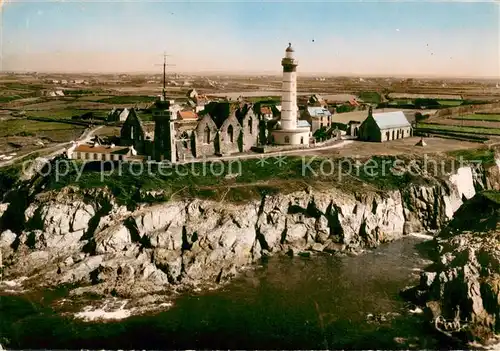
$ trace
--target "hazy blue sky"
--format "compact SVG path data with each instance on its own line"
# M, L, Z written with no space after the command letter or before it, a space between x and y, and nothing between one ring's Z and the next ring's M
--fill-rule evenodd
M326 72L334 74L369 74L479 76L500 76L499 26L500 16L500 4L491 2L311 2L237 2L233 1L173 2L84 2L18 2L10 0L2 7L2 62L4 70L68 71L146 71L160 70L153 64L160 63L163 50L173 55L170 59L177 66L171 70L182 71L280 71L280 60L289 41L293 43L299 63L299 72Z

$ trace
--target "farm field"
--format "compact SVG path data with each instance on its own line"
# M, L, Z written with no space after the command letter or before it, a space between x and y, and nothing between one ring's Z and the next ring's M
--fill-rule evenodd
M119 136L120 134L121 128L119 127L106 126L102 128L95 132L95 135L100 136Z
M500 119L488 121L476 120L472 120L453 118L449 118L439 119L435 118L427 121L429 125L435 123L441 125L455 126L464 127L472 127L493 128L500 128Z
M45 117L63 119L71 119L72 117L73 116L82 114L88 112L88 110L82 110L64 109L62 110L48 110L30 111L26 111L26 116L29 117Z
M65 119L91 111L98 116L105 116L113 108L144 108L162 92L162 77L160 69L156 74L119 75L83 74L0 74L0 153L4 148L10 148L9 143L22 146L19 152L32 148L42 140L45 145L72 140L84 130L82 126L53 122L37 121L22 119L11 119L23 111L27 117L39 117ZM298 74L298 96L305 97L317 93L333 100L347 100L338 97L343 96L356 97L375 104L386 100L385 96L390 93L428 95L438 100L442 108L457 106L461 100L448 100L451 95L460 95L465 99L475 96L479 100L500 99L500 89L494 88L496 82L477 82L458 80L446 80L446 86L441 79L416 79L409 81L391 77L382 78L368 77L336 77L330 76L318 77ZM243 94L251 103L268 96L278 101L281 94L281 75L230 75L216 74L196 75L184 74L169 74L167 78L167 97L179 103L185 102L188 89L195 88L199 94L236 98ZM439 123L439 128L451 129L469 128L468 132L490 134L500 130L500 110L497 117L481 115L479 120L468 116L463 120L428 120ZM333 121L346 123L352 120L365 120L368 111L355 111L357 112L334 114ZM118 128L108 126L98 134L104 135L118 135ZM46 93L63 90L65 97L49 97ZM412 109L403 109L410 122L416 110ZM402 103L412 99L396 96L397 102ZM398 105L395 109L387 108L381 111L402 110ZM151 115L145 114L140 117L150 121ZM383 148L398 148L397 143ZM85 80L85 84L77 84L75 80ZM430 110L419 111L432 114ZM368 146L365 152L371 152ZM352 153L357 150L347 150Z
M108 104L130 104L143 103L147 102L152 103L157 98L153 96L114 96L112 97L102 98L96 101L96 102L100 102Z
M500 122L500 113L498 114L472 114L464 116L462 116L454 118L454 119L459 120L464 120L483 121L492 121L496 122L496 121Z
M489 128L469 126L451 125L439 124L419 123L417 128L422 128L441 131L445 131L463 133L473 134L492 135L500 135L500 128Z
M13 120L0 121L0 137L14 136L18 135L27 136L31 136L48 138L58 142L70 141L82 133L85 128L81 126L54 122L43 122L24 119L11 119Z
M92 113L96 117L107 117L109 110L93 109L77 109L68 108L64 109L39 110L26 111L26 117L35 117L52 118L65 120L70 119L74 116L80 116L86 113Z
M458 106L462 104L464 102L461 100L438 100L437 102L442 106L451 107Z

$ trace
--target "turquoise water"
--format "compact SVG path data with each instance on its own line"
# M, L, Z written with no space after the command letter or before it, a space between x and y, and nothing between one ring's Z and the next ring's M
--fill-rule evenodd
M321 349L328 348L361 349L371 348L412 349L453 347L445 340L441 340L421 315L407 314L408 307L399 296L399 290L419 279L413 269L425 266L418 249L422 239L407 238L383 246L376 250L354 257L317 256L309 258L273 257L256 269L247 271L220 290L182 295L174 301L174 306L167 311L153 315L134 317L119 322L97 323L86 323L64 318L54 313L49 303L55 296L64 294L64 290L44 294L44 298L3 296L0 301L1 323L0 334L6 347L29 349L49 348L54 349L170 349L174 348L191 349ZM385 316L386 321L372 322L366 320L368 314Z

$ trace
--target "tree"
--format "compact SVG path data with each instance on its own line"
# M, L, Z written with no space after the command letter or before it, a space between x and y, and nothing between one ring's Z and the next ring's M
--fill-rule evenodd
M315 141L323 141L327 139L328 137L327 132L325 127L321 127L321 128L317 130L313 133L313 137L317 140Z
M337 113L341 113L350 112L354 110L355 108L354 106L348 105L339 105L341 106L337 106L336 111Z

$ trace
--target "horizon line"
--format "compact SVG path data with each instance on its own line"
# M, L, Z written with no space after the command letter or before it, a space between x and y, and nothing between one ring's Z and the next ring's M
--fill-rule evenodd
M500 76L470 76L427 74L367 74L347 73L315 72L301 72L298 76L314 77L319 76L322 78L332 77L330 78L403 78L410 79L414 78L421 79L465 79L500 80ZM27 70L0 70L0 74L55 74L102 75L162 75L163 73L156 71L71 71L49 71ZM283 71L228 71L209 70L201 71L167 72L167 76L178 75L203 76L223 75L244 76L281 76Z

